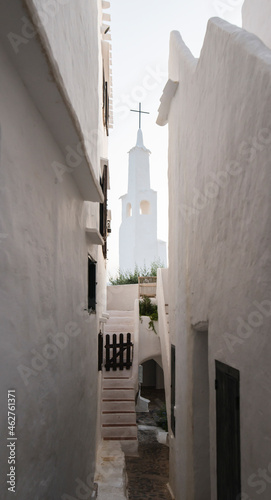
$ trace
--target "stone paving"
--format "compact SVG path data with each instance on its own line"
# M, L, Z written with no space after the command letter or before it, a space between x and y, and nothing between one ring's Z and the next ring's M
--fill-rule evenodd
M158 443L157 438L157 431L153 428L157 425L152 415L163 404L163 396L155 391L146 391L141 395L151 400L149 413L139 413L137 416L137 421L139 425L138 435L139 443L139 457L126 457L126 469L128 476L128 491L130 500L172 500L167 488L169 469L169 448L165 445ZM146 426L151 428L146 430Z

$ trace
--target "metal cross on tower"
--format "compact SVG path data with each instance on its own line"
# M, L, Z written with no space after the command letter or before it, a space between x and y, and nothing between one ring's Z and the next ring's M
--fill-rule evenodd
M141 129L141 115L142 113L146 114L150 114L149 112L145 112L141 110L141 103L139 103L139 110L130 110L130 111L139 113L139 129Z

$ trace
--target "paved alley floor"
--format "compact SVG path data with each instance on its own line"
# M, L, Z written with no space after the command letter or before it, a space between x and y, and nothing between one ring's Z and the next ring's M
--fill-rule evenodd
M166 486L168 482L169 468L169 450L168 446L161 444L157 441L157 433L154 427L157 426L157 419L153 418L157 409L161 408L163 402L161 396L155 392L151 394L142 392L142 396L151 399L150 409L150 413L137 413L137 420L139 427L138 431L139 449L139 457L126 457L126 469L128 476L128 491L130 500L172 500Z

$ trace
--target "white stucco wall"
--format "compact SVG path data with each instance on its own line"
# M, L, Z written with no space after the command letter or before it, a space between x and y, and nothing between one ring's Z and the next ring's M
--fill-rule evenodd
M270 385L270 315L259 311L258 304L271 299L270 250L270 154L271 140L270 117L271 96L268 83L271 76L271 53L257 38L218 19L212 19L209 23L200 59L196 62L176 31L171 36L169 79L181 82L171 105L169 117L169 280L170 330L176 332L176 405L175 494L177 500L185 498L202 498L200 487L205 479L198 474L197 435L195 416L205 412L196 393L199 380L199 360L205 355L209 373L209 398L211 499L216 500L216 426L214 381L216 359L240 370L241 412L241 460L242 490L246 499L255 497L255 486L251 485L251 475L270 463ZM208 350L199 348L199 340L204 324L208 330ZM270 485L266 484L260 498L266 500L270 498Z
M271 45L271 33L270 26L271 8L271 4L269 0L245 0L242 10L243 28L252 33L256 34L270 49Z
M132 285L113 285L107 287L107 310L128 311L133 311L135 306L135 300L138 299L138 284Z
M15 498L22 500L30 498L61 498L64 494L74 496L80 482L92 482L95 466L98 385L97 358L97 337L99 329L99 318L105 309L105 262L102 256L101 248L90 244L85 231L88 220L97 218L97 205L85 203L72 176L66 173L58 183L51 165L55 161L65 164L65 159L45 121L33 103L31 96L0 45L0 125L1 129L0 148L0 182L1 186L0 213L0 251L1 383L1 436L7 436L7 389L16 389L17 401L17 419L16 432L18 439L16 462L17 477ZM83 309L87 309L88 252L97 262L97 312L91 316ZM1 499L10 498L6 487L7 461L6 443L0 451L1 471ZM90 93L90 117L97 112L97 89ZM97 74L97 60L92 69ZM80 78L85 70L82 64ZM87 55L92 59L91 49Z
M160 240L159 239L157 243L158 247L158 258L160 263L167 267L167 243L164 241Z
M158 324L159 323L155 322L155 328L157 332L156 334L152 329L149 329L150 318L146 316L142 316L140 320L139 327L139 345L138 364L141 364L150 359L155 359L159 356L161 356L161 348L159 335Z

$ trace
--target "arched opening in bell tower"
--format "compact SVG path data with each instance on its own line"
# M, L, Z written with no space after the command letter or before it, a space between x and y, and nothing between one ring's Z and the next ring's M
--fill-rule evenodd
M126 210L126 217L131 217L132 215L132 208L131 203L127 203Z
M140 203L140 215L149 215L150 213L150 202L146 200L142 200Z

